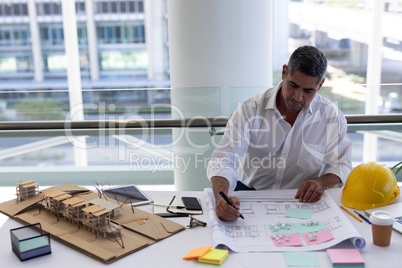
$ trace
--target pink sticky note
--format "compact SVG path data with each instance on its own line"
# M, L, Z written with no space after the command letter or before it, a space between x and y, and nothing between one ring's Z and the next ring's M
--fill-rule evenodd
M365 264L364 260L359 251L360 250L353 248L355 249L329 249L328 248L327 253L333 265L360 265Z
M299 234L294 233L292 234L283 234L283 238L280 239L281 243L277 243L279 242L274 238L273 239L271 235L271 238L275 246L279 247L292 246L302 246L303 244L298 235ZM289 236L289 241L286 241L286 237ZM278 236L280 235L275 235Z
M334 238L331 232L327 229L326 229L322 231L315 232L316 236L316 240L310 241L310 239L308 237L309 233L306 233L302 234L303 237L307 244L308 245L313 245L323 243L331 240L334 239Z

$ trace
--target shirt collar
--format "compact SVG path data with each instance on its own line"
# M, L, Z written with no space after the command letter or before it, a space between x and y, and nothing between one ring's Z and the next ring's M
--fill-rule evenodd
M275 86L271 91L270 89L270 94L265 108L268 109L277 109L276 101L277 95L281 87L282 83L282 81Z
M307 111L311 113L311 114L315 113L313 111L313 106L315 106L314 103L315 105L315 101L317 97L317 94L313 99L308 105L308 106L303 109L306 111L307 113Z
M270 98L269 98L265 108L268 109L274 109L278 110L277 108L276 101L277 95L282 86L282 82L281 80L271 91ZM312 115L313 111L313 107L317 97L316 95L313 100L308 104L308 106L303 108L302 113L310 112Z

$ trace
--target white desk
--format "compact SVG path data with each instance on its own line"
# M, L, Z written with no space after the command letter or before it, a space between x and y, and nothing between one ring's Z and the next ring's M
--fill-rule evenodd
M182 260L183 256L193 248L212 245L211 233L208 226L188 229L121 259L108 265L110 267L213 267L207 264L202 264L192 260ZM105 265L72 249L54 240L51 240L52 254L29 260L21 263L11 249L10 234L9 230L23 225L0 214L0 239L1 243L0 258L2 267L24 267L37 268L50 267L97 267ZM366 221L361 223L345 213L366 240L367 245L361 252L368 268L375 268L402 267L401 253L402 245L402 235L393 231L390 247L379 247L372 244L371 227ZM220 267L287 267L282 253L238 253L230 252L229 256ZM321 267L332 267L324 250L317 253ZM174 192L178 196L198 196L202 201L202 206L206 207L203 197L203 192ZM4 194L0 190L0 203L15 198L13 187L8 187L10 192ZM338 204L341 204L341 189L332 189L328 191ZM170 219L185 226L189 224L189 218L184 217ZM159 191L161 192L147 192L151 198L156 196L167 195L171 196L172 192ZM335 247L353 248L348 240ZM147 205L138 208L151 212L153 206ZM204 214L195 218L208 222L208 216ZM396 202L402 202L402 197L399 197Z

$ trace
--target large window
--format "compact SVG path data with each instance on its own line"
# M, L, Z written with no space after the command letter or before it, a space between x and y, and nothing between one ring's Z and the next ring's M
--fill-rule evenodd
M70 117L69 82L76 82L77 90L82 90L82 99L84 103L83 118L88 120L107 119L168 119L172 117L170 81L167 1L141 0L74 0L75 12L71 11L71 19L77 23L78 59L80 74L68 81L67 72L69 57L66 53L66 46L72 48L63 24L63 5L68 1L37 0L34 6L38 17L29 19L26 1L0 1L0 120L11 121L58 120ZM306 44L314 45L323 50L330 62L325 84L319 93L336 103L345 114L364 114L371 105L381 114L402 113L402 36L399 28L402 23L402 0L386 0L381 12L373 8L376 0L366 1L291 1L273 0L273 68L274 85L280 81L281 68L296 47ZM74 145L65 139L49 139L44 146L38 133L34 133L32 137L0 137L0 156L0 166L28 166L33 167L75 165ZM171 129L155 137L142 137L136 133L123 137L118 135L86 136L88 144L101 144L87 152L88 159L82 161L91 166L116 165L127 167L130 161L129 154L137 150L134 144L143 138L146 149L140 152L152 160L154 155L162 155L168 159L173 151L172 140ZM384 135L379 138L377 160L390 162L402 160L401 144ZM223 95L219 88L199 89L214 92L206 97L194 96L199 90L195 87L189 96L182 94L183 101L190 106L203 108L204 99L218 103ZM366 129L358 133L350 133L353 143L353 162L363 161L363 146ZM371 51L374 29L371 21L381 19L380 49ZM242 49L242 44L250 41L240 36L232 46L225 49ZM231 95L242 94L254 84L231 90ZM200 47L214 46L213 39L198 43ZM233 27L223 29L219 38L225 38L225 32L239 30ZM131 147L120 155L119 146ZM374 104L370 101L372 92L377 92ZM254 19L240 13L238 19ZM243 5L252 5L254 1L244 1ZM166 147L155 149L153 145L162 145ZM374 63L370 60L380 55ZM94 14L86 14L92 9ZM200 32L194 29L194 35ZM78 159L81 153L75 153ZM205 21L209 14L205 13Z
M289 53L299 46L305 44L314 45L323 50L329 61L329 65L326 82L323 89L320 93L337 102L345 114L356 114L365 113L368 97L370 93L370 88L367 84L372 83L374 78L380 93L378 97L377 108L380 113L402 112L402 72L397 70L402 70L402 36L398 32L398 25L402 20L402 15L399 10L402 5L402 1L385 1L384 12L373 12L373 1L322 1L315 3L308 1L292 1L289 5ZM376 63L368 60L377 56L369 54L370 48L376 45L374 39L381 40L381 47L373 53L381 54ZM375 33L375 22L382 23L381 33L376 37L371 36ZM368 76L369 68L376 68L371 65L376 65L382 67L377 71Z
M317 46L327 55L329 67L324 85L319 93L336 103L345 114L376 114L402 113L402 38L398 26L402 21L402 1L385 1L385 6L376 7L377 1L290 1L289 6L289 29L288 50L290 54L298 46L307 44ZM394 149L401 145L395 137L401 133L392 131L374 140L368 140L367 134L373 133L363 129L357 133L349 133L354 143L353 160L357 163L363 161L372 154L371 159L388 162L402 161L402 152ZM370 143L370 147L374 147L374 151L367 153L363 148L365 143Z

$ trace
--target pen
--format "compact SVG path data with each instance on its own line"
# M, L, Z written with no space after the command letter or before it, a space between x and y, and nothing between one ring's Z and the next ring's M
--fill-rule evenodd
M151 205L163 207L167 207L177 209L185 209L185 207L183 206L175 206L162 204L150 203Z
M370 219L368 219L357 211L355 209L354 211L357 215L358 213L359 218L360 217L368 223L370 224L372 223L368 220Z
M236 208L234 205L225 194L221 191L219 193L227 203L228 204L234 208ZM243 220L244 218L243 216L240 212L240 216Z
M353 217L360 222L362 222L362 220L353 214L348 210L344 207L342 206L340 206L341 208Z

